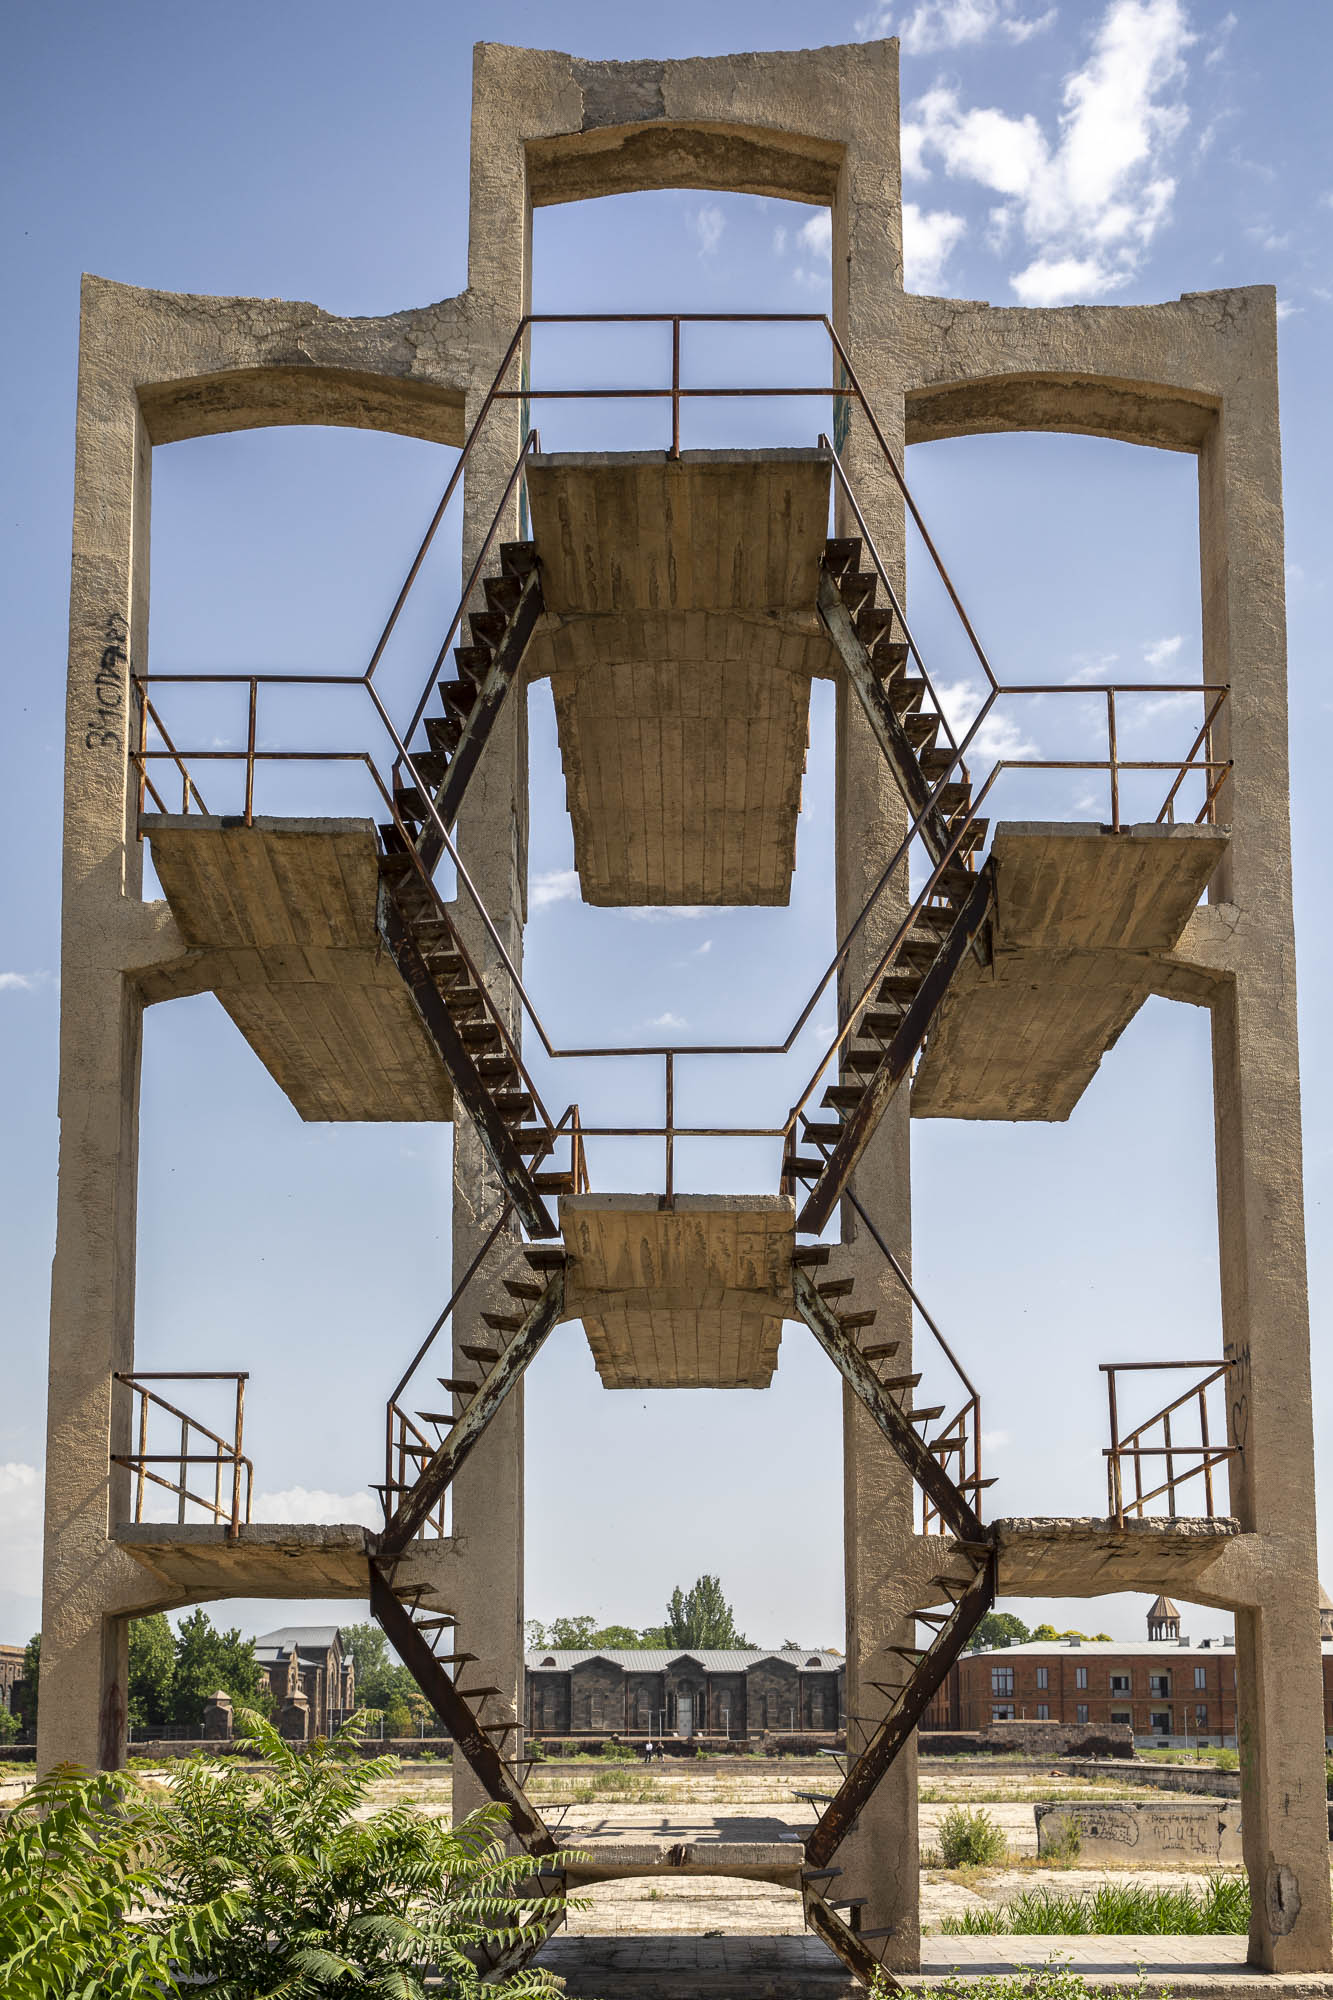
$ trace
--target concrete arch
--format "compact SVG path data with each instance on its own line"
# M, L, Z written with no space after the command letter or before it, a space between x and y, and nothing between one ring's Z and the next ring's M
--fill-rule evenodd
M932 383L909 390L906 396L906 439L909 444L970 435L1033 431L1088 435L1139 445L1199 454L1217 425L1220 398L1178 386L1096 374L1035 371Z
M829 206L834 201L845 148L840 141L801 133L766 130L760 126L698 120L657 119L528 141L526 148L529 200L536 207L632 192L688 188L752 194Z
M433 381L305 362L244 366L138 385L137 398L152 445L257 428L320 425L381 431L457 447L464 442L464 390Z

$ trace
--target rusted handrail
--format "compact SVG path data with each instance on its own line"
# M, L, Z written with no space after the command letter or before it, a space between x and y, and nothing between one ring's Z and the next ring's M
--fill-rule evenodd
M1128 1513L1142 1519L1148 1503L1166 1494L1169 1518L1176 1519L1176 1487L1201 1475L1205 1486L1205 1518L1214 1518L1213 1468L1241 1452L1242 1447L1211 1442L1206 1392L1236 1366L1234 1359L1174 1360L1099 1365L1107 1380L1111 1445L1102 1450L1108 1466L1108 1510L1121 1527ZM1132 1372L1181 1371L1206 1368L1206 1375L1124 1435L1119 1430L1117 1375ZM1172 1434L1171 1417L1191 1403L1197 1405L1199 1443L1184 1443ZM1144 1491L1143 1459L1165 1459L1166 1480ZM1133 1500L1126 1502L1122 1470L1125 1458L1132 1462L1135 1488ZM1162 1443L1144 1443L1145 1436L1161 1425ZM1179 1471L1177 1459L1198 1460Z
M236 1537L243 1522L249 1523L254 1469L242 1450L245 1382L249 1371L115 1371L113 1381L126 1385L137 1399L137 1448L127 1453L110 1453L110 1462L127 1468L136 1475L134 1522L142 1522L146 1483L155 1484L178 1496L177 1524L185 1523L187 1504L196 1504L227 1526L229 1536ZM234 1438L227 1439L144 1384L152 1382L227 1381L235 1383ZM150 1408L163 1412L181 1425L178 1450L149 1452ZM197 1463L214 1467L213 1498L190 1490L188 1467ZM176 1480L148 1469L154 1465L178 1467ZM231 1465L230 1500L223 1500L223 1469ZM213 1451L193 1451L192 1446L195 1433L214 1447ZM241 1495L242 1470L245 1476L244 1508Z

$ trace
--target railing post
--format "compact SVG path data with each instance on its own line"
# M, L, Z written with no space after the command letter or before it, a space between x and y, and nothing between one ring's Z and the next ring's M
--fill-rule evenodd
M238 1537L240 1522L240 1490L243 1449L243 1432L245 1375L237 1375L236 1392L232 1504L230 1530L232 1538Z
M1108 723L1108 742L1110 771L1112 830L1118 832L1120 828L1119 787L1117 752L1117 733L1114 688L1107 688Z
M1108 1501L1115 1497L1111 1510L1117 1517L1117 1525L1123 1526L1123 1500L1120 1483L1120 1471L1118 1417L1116 1389L1116 1371L1113 1365L1106 1368L1108 1394L1111 1453L1108 1463Z
M1214 1518L1214 1502L1210 1448L1210 1440L1206 1402L1206 1387L1200 1387L1198 1399L1201 1442L1203 1446L1202 1460L1205 1489L1205 1510L1207 1518Z
M671 458L678 459L680 455L680 363L681 328L680 316L676 314L672 320L672 433Z
M245 801L245 823L248 828L253 824L254 765L256 744L257 678L252 676L249 685L249 701Z
M1170 1410L1163 1413L1163 1434L1165 1450L1165 1463L1167 1479L1169 1519L1176 1519L1176 1508L1174 1462L1171 1448L1172 1444Z
M674 1207L674 1053L668 1052L665 1057L665 1202L667 1209Z
M136 1386L136 1393L140 1396L139 1461L136 1488L135 1521L141 1523L146 1481L145 1474L149 1401L148 1392Z
M180 1463L180 1480L178 1510L178 1524L184 1524L187 1496L188 1454L190 1420L183 1416L181 1420Z

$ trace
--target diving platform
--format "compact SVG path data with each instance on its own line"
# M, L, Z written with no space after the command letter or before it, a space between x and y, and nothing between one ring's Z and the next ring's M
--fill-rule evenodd
M528 461L528 494L546 614L529 647L528 671L552 681L576 865L585 902L596 905L776 905L789 901L808 732L810 680L836 671L837 657L816 612L819 567L828 532L831 462L825 450L547 454Z
M609 1389L674 1388L765 1388L776 1366L783 1319L792 1317L792 1253L795 1246L794 1202L781 1196L676 1196L670 1208L656 1196L621 1194L562 1195L559 1217L566 1251L566 1318L581 1318L602 1384Z
M191 990L211 990L304 1120L428 1122L452 1119L453 1095L448 1073L392 958L385 951L376 923L379 880L376 830L369 820L256 818L248 827L242 821L194 814L145 816L154 867L184 941L201 957L191 976Z
M1013 823L997 826L991 852L996 877L991 962L968 956L959 966L940 1005L913 1081L910 1107L915 1117L1024 1121L1067 1120L1119 1036L1161 980L1160 958L1174 949L1228 845L1228 829L1204 825L1135 825L1113 833L1091 824Z

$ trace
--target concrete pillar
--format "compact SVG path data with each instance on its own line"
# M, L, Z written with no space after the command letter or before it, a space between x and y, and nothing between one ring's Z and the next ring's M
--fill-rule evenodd
M458 1644L478 1657L467 1678L503 1690L485 1706L484 1720L522 1719L524 1396L521 1382L511 1392L452 1487L452 1529L458 1558L452 1607L459 1619ZM486 317L477 327L476 362L466 413L469 431L526 306L530 252L529 213L521 143L495 144L509 118L487 102L493 92L503 105L508 51L481 43L474 52L474 102L469 269L470 288ZM515 966L521 971L527 875L527 762L526 689L519 688L507 703L470 784L456 836L466 866ZM491 525L523 440L520 403L494 404L464 475L463 575L465 580ZM457 1284L500 1214L504 1196L473 1127L460 1110L454 1124L453 1272ZM477 1372L460 1348L488 1340L480 1315L498 1304L499 1272L513 1259L517 1230L502 1237L453 1319L454 1374L465 1378ZM521 1048L521 1012L509 978L466 893L460 891L456 913L462 933ZM484 1794L461 1756L454 1753L454 1817L482 1803ZM519 536L519 506L511 500L485 569L499 569L499 543ZM504 1754L522 1753L522 1733L502 1739Z
M888 1703L868 1678L885 1679L884 1645L915 1642L914 1620L886 1607L883 1579L911 1570L916 1492L909 1475L857 1398L843 1387L844 1514L848 1746L853 1753L865 1743ZM834 321L861 386L900 464L905 443L901 378L882 336L883 300L901 287L901 242L898 218L897 46L884 45L883 154L872 177L866 157L848 153L833 210ZM875 1945L889 1968L911 1971L919 1965L919 1878L915 1738L897 1758L837 1856L847 1893L870 1898L860 1917L866 1930L894 1926L894 1937ZM835 838L838 937L854 922L910 823L910 816L852 688L840 678L837 699ZM911 1266L909 1094L904 1088L888 1109L850 1185L905 1269ZM902 501L866 418L848 405L846 429L838 425L839 456L899 597L906 587ZM913 1328L910 1300L848 1201L843 1203L841 1234L854 1279L856 1308L876 1307L875 1341L897 1339L902 1372L910 1372ZM885 890L856 942L840 985L840 1020L845 1017L910 904L905 871ZM840 536L861 533L850 508L840 497L835 514Z
M1233 824L1231 851L1213 895L1239 913L1231 945L1232 977L1218 982L1212 1012L1220 1261L1225 1352L1236 1362L1229 1385L1231 1507L1243 1527L1265 1538L1260 1601L1237 1611L1236 1624L1244 1847L1252 1894L1250 1962L1281 1973L1327 1969L1332 1962L1321 1657L1288 802L1285 624L1275 328L1271 311L1254 360L1225 404L1199 462L1206 679L1232 682L1227 734L1235 768L1222 800L1222 816Z
M48 1393L39 1769L65 1759L92 1768L119 1768L125 1760L128 1609L146 1595L142 1573L107 1541L110 1524L128 1508L128 1473L110 1468L109 1453L128 1442L128 1396L113 1385L113 1372L132 1366L141 1002L126 971L142 906L126 902L140 891L140 851L127 829L135 803L127 778L127 738L131 726L129 667L146 656L149 448L133 392L106 379L108 359L89 295L81 338L67 718L60 1053L60 1151Z

